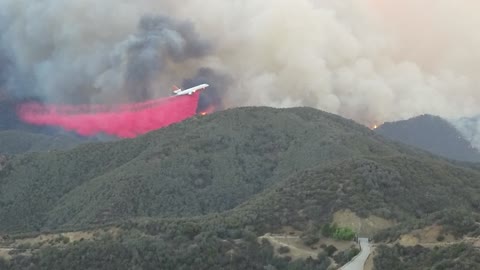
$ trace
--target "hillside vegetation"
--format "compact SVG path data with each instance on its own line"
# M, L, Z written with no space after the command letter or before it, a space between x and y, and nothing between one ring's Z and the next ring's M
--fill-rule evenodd
M45 228L57 228L64 225L76 225L93 224L139 216L156 217L185 217L229 210L292 174L328 162L364 155L389 156L411 151L387 143L367 129L348 120L312 109L277 110L266 108L248 108L227 111L199 119L194 118L175 126L135 139L110 143L82 145L70 151L30 154L12 158L0 173L0 213L4 218L0 220L0 230L37 230Z
M470 213L478 213L480 209L480 173L449 165L443 161L429 162L422 160L402 156L377 159L360 158L317 167L292 176L275 189L270 190L256 197L240 208L236 209L240 216L250 216L239 210L254 212L257 220L251 224L268 224L272 226L283 226L300 222L304 224L311 222L321 224L330 219L334 212L343 209L349 209L364 217L374 215L401 222L425 220L431 217L431 223L450 218L452 214L447 210L454 209L458 212L453 218L461 225L464 216L459 214L460 210ZM463 233L478 232L474 221L468 219L471 227ZM452 226L451 230L460 229L460 226Z
M360 214L374 213L389 218L418 217L448 207L474 208L479 206L478 191L480 177L477 170L450 165L445 161L406 147L389 143L366 128L334 115L307 108L279 110L267 108L246 108L231 110L206 117L196 118L133 140L82 145L72 150L47 153L34 153L11 158L0 172L0 216L0 231L28 231L99 224L135 217L173 218L198 216L230 210L246 202L259 212L261 202L269 206L261 216L265 217L283 205L293 210L282 214L288 219L297 219L299 209L328 217L334 209L350 208ZM330 210L320 212L318 208Z
M410 247L404 247L397 245L393 247L381 246L379 249L378 255L374 258L375 269L408 270L426 270L433 269L444 270L451 269L474 270L479 269L480 261L480 251L472 246L467 244L459 244L445 247L438 247L433 249L425 248L420 246Z
M452 163L447 160L407 146L392 142L364 127L337 116L309 108L280 109L264 108L239 108L189 120L135 139L114 142L85 144L70 150L26 154L9 158L0 171L0 231L8 234L57 230L74 230L106 226L119 228L121 233L94 240L79 241L58 247L43 246L31 250L32 255L19 255L3 263L5 269L23 269L27 265L35 269L82 269L105 269L106 264L115 269L203 269L325 269L340 255L319 250L318 257L303 261L292 261L287 258L277 258L269 242L259 242L256 237L288 227L304 232L302 237L307 243L321 235L325 224L331 224L333 213L347 208L361 217L376 216L394 221L397 226L377 234L376 239L393 242L401 233L433 224L442 225L446 232L458 237L479 235L480 191L480 167L467 163Z
M10 154L8 155L19 154L29 152L36 152L53 150L70 149L86 141L87 140L68 135L50 135L39 133L32 133L27 131L17 130L7 130L5 131L0 131L0 154Z

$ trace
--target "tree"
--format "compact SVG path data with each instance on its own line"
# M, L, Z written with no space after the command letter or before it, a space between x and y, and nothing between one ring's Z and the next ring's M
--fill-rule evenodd
M333 233L333 238L338 240L349 241L354 239L355 237L355 233L352 229L348 228L337 228L334 234Z
M330 258L337 250L337 248L335 246L331 245L330 245L326 247L325 250Z

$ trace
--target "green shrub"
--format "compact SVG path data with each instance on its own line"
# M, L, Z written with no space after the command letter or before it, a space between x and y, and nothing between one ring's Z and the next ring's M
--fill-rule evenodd
M29 243L25 243L18 245L17 249L22 250L26 250L31 248L31 244Z
M306 236L302 238L303 242L305 245L310 246L315 244L320 240L319 237L318 237L314 235L306 235Z
M340 265L343 265L347 263L353 259L354 257L360 253L360 251L359 249L355 247L352 247L349 249L338 253L333 257L336 263Z
M325 250L330 258L337 250L337 248L335 246L331 245L330 245L326 247Z
M355 233L352 229L348 228L337 228L334 234L333 233L333 238L337 240L348 241L350 241L354 239L355 237Z
M325 237L332 237L335 232L336 232L337 228L338 228L336 224L331 224L333 225L328 224L324 224L322 228L322 235Z

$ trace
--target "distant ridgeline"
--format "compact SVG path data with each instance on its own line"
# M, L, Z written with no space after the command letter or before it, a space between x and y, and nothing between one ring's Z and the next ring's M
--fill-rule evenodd
M480 162L480 151L472 146L472 143L468 141L456 127L446 120L437 116L423 115L408 120L386 123L375 130L379 134L391 139L397 141L423 149L432 153L438 155L454 160L476 162Z

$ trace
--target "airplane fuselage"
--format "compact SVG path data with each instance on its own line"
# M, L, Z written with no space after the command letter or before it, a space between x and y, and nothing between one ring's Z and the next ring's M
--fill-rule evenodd
M207 84L203 84L187 89L184 90L180 89L173 91L174 95L178 96L185 95L191 95L197 91L202 90L210 86Z

